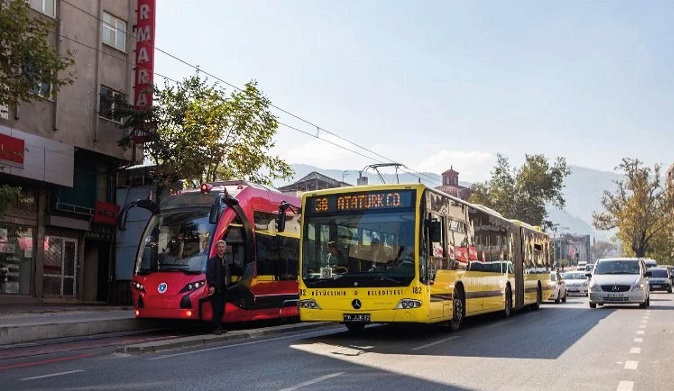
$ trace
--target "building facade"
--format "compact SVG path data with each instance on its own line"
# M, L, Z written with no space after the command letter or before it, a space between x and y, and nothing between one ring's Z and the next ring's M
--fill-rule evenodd
M471 188L459 185L459 172L455 171L452 166L450 169L442 173L442 185L435 188L447 194L466 200L470 195L470 189Z
M70 51L74 54L74 84L62 87L57 94L51 94L50 85L41 85L36 88L34 101L0 109L0 141L22 155L13 161L0 160L0 183L21 186L21 195L10 211L0 218L0 266L7 270L7 277L0 287L0 304L12 302L108 302L114 273L115 227L119 206L115 203L116 179L120 169L140 159L142 154L137 148L123 149L116 144L126 133L110 113L115 95L133 96L136 39L131 33L136 23L137 0L29 0L33 14L52 20L55 26L49 42L62 55Z

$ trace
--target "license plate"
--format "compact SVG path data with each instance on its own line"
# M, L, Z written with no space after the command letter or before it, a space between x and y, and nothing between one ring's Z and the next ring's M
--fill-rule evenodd
M659 288L662 286L660 285L651 285L652 288Z
M621 298L622 296L621 294L609 293L607 296L607 297L612 298Z
M346 322L371 322L371 318L370 314L362 313L364 314L343 314L343 321Z

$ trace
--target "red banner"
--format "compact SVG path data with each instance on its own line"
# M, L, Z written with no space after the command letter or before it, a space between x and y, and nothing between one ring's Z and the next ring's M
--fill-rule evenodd
M156 0L138 0L138 7L136 11L137 26L136 27L136 57L135 78L134 105L138 108L148 107L152 106L152 95L154 64L154 57Z
M116 204L112 203L102 202L97 202L93 218L93 222L98 224L107 225L116 225L120 210L120 206Z
M25 144L25 140L9 136L4 134L0 134L0 164L4 164L15 167L22 168L24 164Z

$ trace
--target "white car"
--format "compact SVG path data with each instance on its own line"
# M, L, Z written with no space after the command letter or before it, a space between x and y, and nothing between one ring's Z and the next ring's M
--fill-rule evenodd
M554 303L566 302L568 294L567 291L566 283L562 277L556 272L551 272L550 275L553 286L553 289L550 295L547 299L556 301Z
M586 271L568 271L563 274L563 278L566 283L567 292L570 296L575 295L588 296L588 288L590 280L586 275Z
M648 307L649 303L649 282L648 277L652 274L647 269L643 260L638 258L611 258L597 260L594 267L589 287L589 304L590 308L596 308L597 305L612 304L638 304L642 308Z

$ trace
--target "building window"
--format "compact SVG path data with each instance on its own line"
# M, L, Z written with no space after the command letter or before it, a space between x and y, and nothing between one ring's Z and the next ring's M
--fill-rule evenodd
M31 292L33 276L34 252L34 231L32 227L10 224L0 223L0 295L14 294L27 295Z
M126 35L127 27L126 22L104 11L103 16L102 30L103 43L125 52L126 50Z
M54 18L56 13L56 0L30 0L30 7L44 14Z
M99 116L107 119L119 122L120 118L115 118L113 112L116 107L116 101L125 95L120 92L116 91L105 86L101 85L99 100Z
M47 99L51 99L52 97L51 84L46 82L40 82L34 87L30 90L31 93L42 98Z

